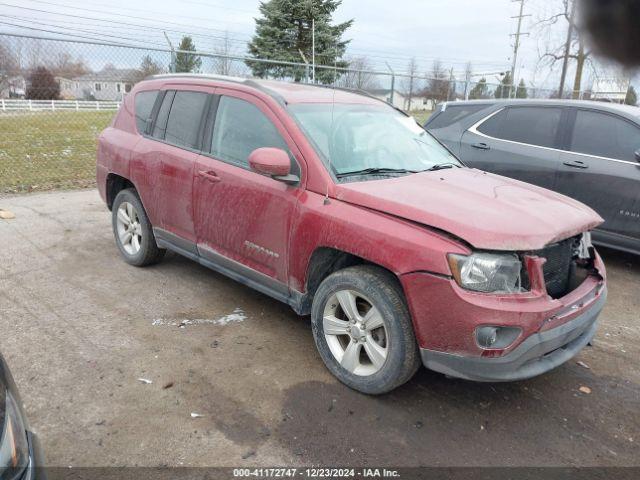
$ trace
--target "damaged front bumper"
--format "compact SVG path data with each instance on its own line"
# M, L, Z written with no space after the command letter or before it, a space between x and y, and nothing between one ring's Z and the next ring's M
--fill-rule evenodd
M469 357L425 349L421 349L421 354L424 365L428 368L454 377L483 382L495 382L523 380L548 372L569 360L591 341L597 331L597 319L605 304L607 293L605 289L587 310L575 318L557 327L532 334L511 352L500 357Z

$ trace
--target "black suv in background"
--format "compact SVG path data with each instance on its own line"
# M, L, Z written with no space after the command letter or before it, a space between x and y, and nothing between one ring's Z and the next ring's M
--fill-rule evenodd
M594 243L634 253L640 254L640 108L601 102L558 100L474 100L440 104L424 127L446 145L462 160L470 166L527 182L565 194L590 206L605 219L605 223L592 234Z

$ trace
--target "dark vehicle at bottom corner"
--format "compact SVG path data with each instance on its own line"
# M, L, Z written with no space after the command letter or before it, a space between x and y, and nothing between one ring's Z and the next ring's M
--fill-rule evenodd
M489 99L442 103L423 126L469 166L526 182L558 192L580 201L594 209L605 221L593 234L593 243L619 250L640 254L640 108L626 105L582 100L496 100Z
M29 428L19 395L14 381L2 354L0 355L0 480L46 480L46 474L43 468L43 460L42 451L37 437Z

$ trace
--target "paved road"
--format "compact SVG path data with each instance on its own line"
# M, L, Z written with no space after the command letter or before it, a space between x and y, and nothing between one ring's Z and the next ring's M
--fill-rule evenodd
M0 198L0 208L12 210L18 218L0 221L0 349L8 359L22 393L31 422L42 439L50 466L157 465L231 466L263 465L640 465L640 259L604 250L610 278L610 296L594 346L579 355L590 370L572 361L553 372L532 380L507 384L479 384L450 379L422 370L408 385L379 399L357 394L336 382L322 365L314 346L307 318L298 318L288 307L180 257L171 255L160 265L142 270L121 262L110 231L110 216L94 190ZM579 393L580 386L589 386L591 394Z

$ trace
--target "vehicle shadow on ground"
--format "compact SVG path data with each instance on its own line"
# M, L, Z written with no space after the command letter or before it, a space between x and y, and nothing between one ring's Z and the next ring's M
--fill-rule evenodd
M526 381L507 383L480 383L448 378L441 374L421 368L411 381L391 393L376 397L363 395L348 388L327 375L318 374L322 367L309 373L310 380L295 384L284 391L280 420L275 424L265 425L270 437L286 448L301 465L359 465L368 464L398 466L443 465L632 465L638 462L636 444L628 438L637 437L639 385L624 379L599 376L572 360L549 373ZM285 305L265 297L259 300L267 311L278 315L298 340L307 344L304 349L318 359L308 321L302 321ZM633 256L605 250L605 261L640 274L640 264ZM203 268L179 257L170 257L169 263L182 263L196 269ZM578 389L588 385L592 393L586 395ZM235 283L244 296L248 288ZM219 277L213 271L205 274Z

